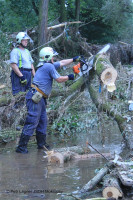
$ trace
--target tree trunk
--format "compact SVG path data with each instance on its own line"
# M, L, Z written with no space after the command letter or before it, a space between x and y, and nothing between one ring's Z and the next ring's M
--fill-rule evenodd
M132 130L133 124L131 120L129 122L124 116L124 114L119 113L114 109L112 110L113 105L109 101L105 100L101 99L105 94L106 93L102 93L102 95L97 91L96 90L94 85L92 82L93 79L96 78L96 75L95 77L90 76L92 79L91 79L89 84L88 85L89 92L92 99L99 111L101 111L101 110L107 113L108 116L112 116L116 121L118 125L124 139L127 145L130 149L131 151L133 148L133 141ZM94 66L96 74L99 78L99 83L100 85L101 77L102 73L111 68L114 70L110 71L111 72L111 76L108 76L108 72L107 71L107 76L105 76L106 81L103 80L103 84L107 85L108 81L115 82L117 75L116 71L113 67L109 60L107 56L104 55L98 58L98 55L97 55L94 61ZM93 73L94 75L94 70ZM102 102L100 101L102 100Z
M107 86L108 91L111 91L108 89L111 89L111 85L112 87L115 83L117 76L117 72L110 62L108 57L106 56L108 55L100 54L96 56L95 59L94 63L94 67L99 78L105 86L106 84ZM114 86L114 90L116 89Z
M44 44L47 40L47 25L48 9L48 4L49 0L42 0L40 1L39 14L39 43L38 41L39 45L40 45Z
M73 94L74 92L79 91L80 91L81 87L84 85L85 79L83 77L83 76L80 78L75 82L71 84L68 88L65 93L65 97L69 97L68 96ZM58 90L52 90L52 92L50 96L53 97L59 96L59 93L61 95L60 91ZM64 93L65 92L61 93L64 94Z
M106 198L114 198L118 199L118 198L123 196L123 193L120 187L118 179L115 177L110 175L106 175L103 180L103 187L104 185L103 193L103 197Z
M75 17L76 21L79 21L80 13L80 0L75 0ZM78 31L79 25L77 23L76 28L76 33Z
M82 193L92 190L97 184L98 183L99 183L102 178L108 173L109 169L108 167L103 167L105 168L102 168L96 176L92 179L82 188L80 192Z

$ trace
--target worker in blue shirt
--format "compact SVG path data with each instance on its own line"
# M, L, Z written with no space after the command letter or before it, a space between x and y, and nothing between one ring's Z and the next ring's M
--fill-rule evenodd
M28 153L27 146L28 142L30 138L33 134L35 129L36 133L36 137L38 149L41 149L45 147L48 149L49 147L46 142L47 119L46 108L46 100L50 94L52 89L52 87L53 79L59 83L65 82L69 80L74 80L74 74L70 74L65 76L61 76L57 71L58 68L71 63L74 62L78 61L79 57L79 56L74 57L74 58L62 60L58 62L54 62L54 56L57 55L57 52L54 52L52 48L48 47L42 48L39 54L40 60L38 67L38 68L32 82L31 87L27 93L26 98L26 103L28 112L27 115L24 127L23 128L20 138L19 143L16 149L16 152L21 153Z
M16 37L17 47L12 50L10 56L10 62L12 70L11 75L12 90L12 94L15 95L20 92L25 92L31 85L31 77L35 75L35 70L33 64L33 60L30 53L26 48L28 43L28 40L31 38L24 32L19 32Z

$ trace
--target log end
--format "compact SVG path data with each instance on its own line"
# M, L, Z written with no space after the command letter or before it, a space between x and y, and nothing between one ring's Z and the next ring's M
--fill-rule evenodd
M106 85L110 85L114 83L115 83L117 76L117 72L114 67L109 67L107 68L102 72L101 77L102 82Z
M113 198L118 199L118 198L123 196L122 192L120 191L118 191L120 190L115 187L106 187L105 189L104 187L103 193L103 197L106 198Z

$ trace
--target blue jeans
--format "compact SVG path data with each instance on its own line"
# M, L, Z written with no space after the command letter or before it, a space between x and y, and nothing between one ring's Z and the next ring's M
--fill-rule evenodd
M23 86L20 81L20 79L12 69L11 76L12 90L12 94L14 95L20 92L24 92L30 88L31 86L31 79L32 73L31 75L31 71L32 70L28 71L22 68L20 70L27 80L27 84Z
M24 127L23 128L22 133L25 135L32 136L34 132L34 130L36 130L36 134L46 135L47 127L47 121L46 104L46 99L42 98L38 104L34 103L31 98L36 91L35 89L30 88L30 89L26 95L26 101L27 111L28 111Z

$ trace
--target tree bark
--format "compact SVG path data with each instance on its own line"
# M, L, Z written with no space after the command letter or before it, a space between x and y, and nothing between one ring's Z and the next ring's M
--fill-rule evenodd
M79 21L80 13L80 0L75 0L75 17L76 21ZM79 25L77 23L76 28L76 33L78 31Z
M101 169L98 174L85 185L80 191L82 193L92 190L97 184L98 183L99 183L102 178L108 173L109 169L108 167L105 167Z
M49 0L42 0L40 1L39 12L39 45L40 45L44 44L47 40L47 24L48 10L48 6Z
M85 79L82 77L80 78L75 82L71 84L65 92L65 97L69 97L68 96L73 94L74 92L79 91L80 91L81 87L84 85ZM60 91L56 90L52 90L52 92L50 96L53 97L59 96L60 93L61 95ZM64 91L62 94L64 95Z
M112 106L111 102L103 100L102 103L100 98L101 96L95 89L93 84L91 84L94 77L95 78L97 77L91 76L90 77L92 78L89 83L88 86L89 92L92 99L99 111L103 111L107 113L107 115L113 117L116 121L119 127L120 131L121 132L125 142L130 149L131 151L133 148L133 144L132 129L133 126L132 121L127 121L127 120L124 116L124 114L122 114L115 111L117 110L112 110ZM95 74L100 78L98 79L101 80L101 73L105 70L107 65L113 66L112 65L109 60L105 55L97 61L97 59L96 59L98 55L97 55L94 61ZM112 79L114 80L117 78L115 77L114 79L112 75ZM94 72L93 70L93 74L94 76ZM103 96L105 93L101 95ZM100 85L100 81L99 82Z
M103 82L103 84L107 85L111 83L115 83L117 76L117 72L113 66L112 65L108 57L106 56L108 55L98 54L95 58L94 63L94 67L96 71L96 73L101 81Z

